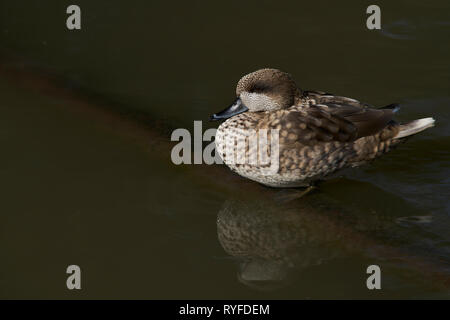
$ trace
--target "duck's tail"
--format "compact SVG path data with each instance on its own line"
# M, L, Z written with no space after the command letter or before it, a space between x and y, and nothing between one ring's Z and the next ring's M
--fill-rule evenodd
M394 139L398 139L413 135L418 133L426 129L434 126L435 122L434 118L429 117L412 121L408 123L402 124L400 124L400 129L398 133L394 138Z

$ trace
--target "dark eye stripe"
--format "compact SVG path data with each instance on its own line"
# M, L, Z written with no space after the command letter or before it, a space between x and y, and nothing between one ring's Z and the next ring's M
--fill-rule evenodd
M260 84L256 83L250 88L249 92L260 93L265 92L270 90L270 88L269 86L264 84Z

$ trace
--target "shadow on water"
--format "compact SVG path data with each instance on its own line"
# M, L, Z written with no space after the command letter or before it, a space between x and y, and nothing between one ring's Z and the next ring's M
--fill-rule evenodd
M218 239L224 250L237 263L237 280L252 289L267 291L277 290L296 284L302 286L303 277L313 269L327 264L334 260L356 258L381 265L386 275L396 270L406 276L405 282L417 281L431 288L448 290L449 282L448 271L443 263L432 258L438 255L432 246L420 249L411 245L423 236L414 226L430 222L431 216L424 211L414 207L403 200L368 183L351 180L326 182L323 188L296 199L301 191L295 190L267 191L273 195L250 199L237 195L225 201L217 215L217 229ZM333 188L333 184L339 184L340 192L333 192L333 198L325 191ZM349 186L342 190L343 185Z

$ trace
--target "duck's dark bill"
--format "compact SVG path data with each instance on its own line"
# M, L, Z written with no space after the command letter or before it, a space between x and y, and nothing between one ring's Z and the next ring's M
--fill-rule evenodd
M248 109L242 102L240 98L237 98L233 104L231 106L220 112L212 115L210 118L211 122L212 121L227 119L238 114L248 111Z

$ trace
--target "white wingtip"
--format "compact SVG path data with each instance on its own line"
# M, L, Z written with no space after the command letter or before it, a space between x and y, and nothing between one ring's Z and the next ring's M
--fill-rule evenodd
M428 117L428 118L419 119L405 124L400 125L400 130L396 137L394 138L402 138L408 136L413 135L422 131L426 129L434 126L435 122L435 121L432 117Z

